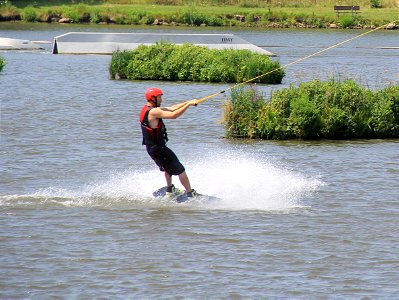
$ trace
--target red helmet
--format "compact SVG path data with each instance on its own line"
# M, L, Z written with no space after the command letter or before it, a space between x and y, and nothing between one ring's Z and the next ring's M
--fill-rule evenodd
M163 95L162 89L161 91L159 88L148 88L145 93L145 96L147 101L151 101L153 96L156 97L162 95Z

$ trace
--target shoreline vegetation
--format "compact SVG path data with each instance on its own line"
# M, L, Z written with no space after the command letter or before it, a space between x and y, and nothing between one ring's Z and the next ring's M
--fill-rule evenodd
M349 79L342 82L332 80L324 82L317 80L300 84L298 87L291 86L273 93L269 99L265 98L254 86L232 90L231 98L225 102L222 122L225 127L227 138L236 138L269 139L281 140L296 139L310 140L315 139L358 139L399 138L399 86L390 86L378 91L372 91Z
M285 75L285 71L281 69L279 61L272 61L268 56L252 52L248 50L218 49L210 49L206 47L193 45L187 43L183 45L176 45L164 42L160 42L150 46L142 45L133 50L117 51L113 53L109 68L110 79L150 80L185 81L208 82L241 83L263 74L270 73L259 78L258 83L280 84Z
M69 0L56 0L51 2L42 0L31 1L23 0L0 0L0 21L58 23L99 24L108 24L166 26L230 26L268 28L343 28L371 29L387 24L384 29L399 29L398 10L399 12L398 1L392 0L358 0L354 5L360 5L360 13L349 12L338 14L334 11L334 3L328 0L317 1L313 0L283 0L279 1L273 0L156 0L86 0L81 1Z

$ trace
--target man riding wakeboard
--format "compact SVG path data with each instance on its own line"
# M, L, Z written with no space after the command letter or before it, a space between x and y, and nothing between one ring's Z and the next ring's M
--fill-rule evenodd
M140 119L143 138L143 142L149 155L155 162L159 168L164 173L166 181L166 193L175 193L175 188L172 182L172 176L177 175L181 183L185 189L185 195L188 199L197 195L196 191L192 189L184 167L179 160L173 151L166 146L168 139L165 125L162 119L175 119L179 117L191 106L197 106L198 100L194 99L168 107L161 107L163 91L158 88L148 88L145 93L147 104L144 105L140 113Z

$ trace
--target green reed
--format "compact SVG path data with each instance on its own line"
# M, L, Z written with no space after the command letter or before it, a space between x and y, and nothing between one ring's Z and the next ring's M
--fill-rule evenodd
M4 58L0 57L0 73L2 71L5 65L5 61Z
M246 50L220 49L209 49L205 47L190 44L176 45L164 42L161 42L151 46L142 45L132 51L118 51L113 54L111 61L109 70L111 78L117 78L134 80L138 79L143 80L191 81L237 83L245 81L280 67L278 62L271 61L267 55L263 55ZM260 78L257 82L277 84L281 83L282 79L286 73L282 70L278 70L270 74Z
M361 86L352 80L347 80L339 82L333 80L326 82L316 80L301 84L297 87L291 86L273 93L269 101L254 88L238 88L232 91L230 100L225 103L223 123L228 137L238 137L268 139L342 139L365 138L399 138L399 86L390 86L378 91L372 91Z

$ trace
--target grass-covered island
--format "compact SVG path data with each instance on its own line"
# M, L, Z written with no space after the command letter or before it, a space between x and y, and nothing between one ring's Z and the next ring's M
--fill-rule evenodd
M265 83L279 84L286 73L280 67L280 63L275 61L271 61L268 56L252 52L248 50L218 49L209 49L205 47L190 44L178 45L162 42L151 46L142 45L131 51L118 51L113 53L109 69L110 75L112 79L116 78L134 80L154 80L216 82L234 83L238 82L242 82L276 69L278 70L260 78L258 82Z
M238 88L232 90L231 99L225 103L223 123L228 137L235 137L269 139L318 139L399 138L399 86L390 86L378 91L373 91L363 87L352 80L347 80L340 82L333 80L325 82L314 80L313 81L301 84L297 87L292 86L275 92L271 95L271 99L267 100L261 93L254 88Z

